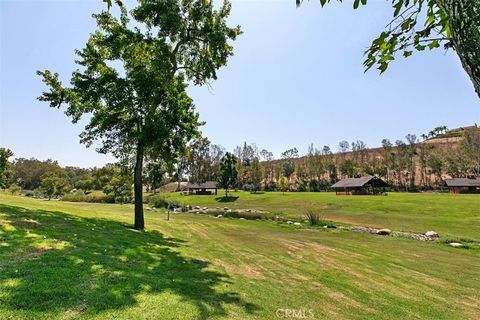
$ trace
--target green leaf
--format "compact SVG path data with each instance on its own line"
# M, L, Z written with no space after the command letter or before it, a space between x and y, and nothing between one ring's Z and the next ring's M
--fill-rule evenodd
M401 25L402 30L404 31L408 29L409 29L411 21L410 17L409 19L406 19Z
M433 40L432 42L428 44L429 49L431 50L435 48L438 48L440 46L438 40Z
M401 9L404 3L404 0L399 0L393 7L395 8L393 17L397 17L400 12Z
M403 56L404 54L405 59L406 58L412 55L412 51L404 51Z
M415 49L419 51L423 51L425 50L425 46L418 44L415 46Z
M353 8L356 9L359 7L360 1L361 0L354 0Z

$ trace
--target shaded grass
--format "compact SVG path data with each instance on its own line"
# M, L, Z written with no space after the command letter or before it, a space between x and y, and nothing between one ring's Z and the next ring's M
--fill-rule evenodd
M181 301L184 309L182 317L203 319L226 314L224 305L235 304L243 308L247 313L257 309L253 303L244 303L238 294L224 290L217 291L214 287L229 284L228 275L208 269L210 262L182 257L177 248L186 245L184 241L173 238L166 238L157 231L138 232L119 222L72 216L58 211L32 210L1 204L0 209L1 222L0 242L7 245L0 246L0 315L23 318L48 319L69 313L73 315L78 314L88 318L109 314L141 303L140 294L151 296L167 294ZM177 319L174 310L157 311L166 318Z

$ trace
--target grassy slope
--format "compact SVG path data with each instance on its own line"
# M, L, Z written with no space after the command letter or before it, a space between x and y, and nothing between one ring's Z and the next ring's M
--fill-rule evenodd
M230 208L257 209L265 210L290 216L303 216L306 206L317 207L325 218L340 222L392 229L393 230L424 232L428 230L434 230L445 236L454 238L461 237L468 238L480 241L480 195L457 195L420 193L416 194L400 193L391 193L387 196L337 196L333 193L287 193L273 192L254 194L246 192L231 193L239 198L232 202L222 202L222 196L182 196L178 193L167 195L187 204L211 207L226 206Z
M312 309L316 319L394 319L407 318L430 319L478 319L480 315L480 282L477 277L480 266L480 253L476 250L454 249L439 243L424 243L412 240L368 235L349 232L299 229L270 222L217 219L208 216L184 214L172 216L172 220L166 222L164 213L146 212L147 233L139 233L126 228L133 214L131 205L86 204L36 200L0 194L0 318L65 319L77 318L100 319L274 319L277 308Z

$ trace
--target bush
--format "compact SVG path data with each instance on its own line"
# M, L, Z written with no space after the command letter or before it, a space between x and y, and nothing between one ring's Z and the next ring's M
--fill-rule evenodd
M82 191L77 191L79 192L65 194L61 199L62 201L77 202L81 202L102 203L113 203L115 200L108 197L104 194L100 192L94 192L87 194L86 194Z
M231 211L233 212L220 213L223 215L227 217L238 218L243 218L247 220L258 220L256 219L267 220L274 219L274 215L272 214L261 213L245 212L241 212Z
M306 220L308 220L309 225L314 226L320 226L330 228L336 228L334 222L322 219L321 214L316 210L312 208L308 209L305 214Z
M147 198L147 202L153 207L158 208L168 208L166 209L182 208L182 212L184 212L188 211L187 207L182 205L179 201L171 199L166 198L164 195L160 194L154 194L156 195L152 195Z
M314 192L319 192L321 188L321 185L319 181L315 179L313 179L309 181L309 191Z
M265 191L277 191L277 186L276 182L272 181L269 181L267 185L266 183L264 190L265 188Z
M168 202L166 198L163 195L159 194L155 194L157 195L152 195L149 197L148 198L148 202L152 207L159 208L167 208L168 206Z
M306 192L307 190L307 182L302 180L302 181L299 182L298 185L297 191L300 192Z
M17 194L22 191L21 187L15 184L13 184L8 188L8 192L9 192L13 195Z
M308 209L305 214L305 216L311 226L315 226L320 225L320 223L322 220L319 212L313 209Z

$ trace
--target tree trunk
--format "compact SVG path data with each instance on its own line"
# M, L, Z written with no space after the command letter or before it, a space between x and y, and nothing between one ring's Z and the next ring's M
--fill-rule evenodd
M450 18L450 26L452 37L452 44L458 55L464 69L470 78L477 94L480 98L480 1L476 0L437 0L437 4Z
M144 229L144 223L143 200L143 193L142 172L143 166L144 146L142 141L139 141L137 145L136 161L134 171L134 228L143 231Z

